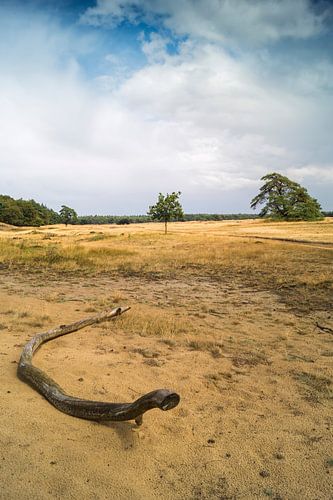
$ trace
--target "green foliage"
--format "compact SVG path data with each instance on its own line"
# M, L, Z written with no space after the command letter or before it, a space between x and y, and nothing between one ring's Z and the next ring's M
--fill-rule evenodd
M233 220L237 220L254 219L258 217L256 214L236 213L237 214L230 213L232 214L217 214L201 213L196 214L184 214L183 221L214 221Z
M0 195L0 221L9 224L17 226L37 226L60 223L60 219L59 214L43 205L38 203L34 200L26 200L20 199L16 200L6 195Z
M183 220L184 215L182 207L180 203L179 198L181 192L173 192L170 194L166 193L165 197L162 193L159 193L158 199L156 204L149 207L148 215L152 217L153 220L157 220L165 222L165 235L167 232L167 223L171 220Z
M122 217L118 219L116 223L118 225L127 225L131 223L131 219L128 217Z
M124 219L126 219L126 224L139 223L143 223L148 222L152 219L145 215L120 215L122 216L116 215L85 215L83 216L78 216L78 224L84 225L105 224L124 224Z
M305 188L301 186L297 183L278 173L270 173L260 179L265 181L258 195L251 200L251 208L255 209L259 205L264 205L259 215L263 217L267 216L283 220L317 220L322 218L321 208L317 200L311 197Z
M70 224L74 224L77 223L77 214L74 209L64 205L62 205L60 212L60 217L62 222L65 223L66 227L70 222Z
M126 224L141 223L152 222L152 217L148 215L126 215L122 216L116 215L85 215L83 216L78 216L78 224L83 225L120 224L124 224L123 220L127 220ZM184 214L182 221L210 221L233 220L253 219L258 216L254 214L236 213L238 214L219 214L199 213L197 214Z

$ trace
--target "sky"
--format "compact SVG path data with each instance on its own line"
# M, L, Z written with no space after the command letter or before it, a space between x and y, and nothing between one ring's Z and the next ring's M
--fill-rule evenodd
M261 176L271 172L278 172L305 186L327 211L333 208L333 2L326 0L147 0L0 0L0 193L17 198L34 199L56 210L64 204L72 207L80 214L144 214L156 200L159 192L181 191L181 202L186 213L251 213L250 202L262 185Z

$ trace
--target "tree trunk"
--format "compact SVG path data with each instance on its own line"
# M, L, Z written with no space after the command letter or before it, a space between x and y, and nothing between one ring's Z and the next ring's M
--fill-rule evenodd
M167 222L165 219L165 234L167 234Z

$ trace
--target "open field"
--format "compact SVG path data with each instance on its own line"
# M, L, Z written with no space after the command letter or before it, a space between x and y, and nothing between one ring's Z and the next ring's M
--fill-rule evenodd
M195 222L170 224L170 234L164 236L161 224L118 226L52 226L40 228L22 228L0 227L0 452L0 498L9 499L117 499L236 499L259 498L290 499L332 499L333 485L333 323L332 302L333 222L327 218L324 222L269 224L261 221ZM181 395L181 405L169 412L152 411L147 413L142 427L127 423L102 425L64 415L16 377L17 363L24 343L38 332L95 314L117 305L131 305L131 310L114 321L74 333L44 345L34 361L72 395L107 401L130 401L151 390L164 387L172 388Z

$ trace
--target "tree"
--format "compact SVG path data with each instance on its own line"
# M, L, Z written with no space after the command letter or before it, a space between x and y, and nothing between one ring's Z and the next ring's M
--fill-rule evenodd
M284 220L314 220L322 218L321 209L320 205L316 199L312 198L304 187L282 175L277 173L271 173L262 177L261 180L266 182L262 186L258 195L251 200L251 208L254 209L259 205L264 205L259 215L263 217L267 216Z
M67 226L69 223L74 224L76 221L77 223L77 214L74 209L71 208L64 205L63 204L59 213L60 214L61 220Z
M38 226L50 224L60 223L60 218L59 214L34 200L14 199L7 195L0 195L0 222L4 222L8 224L19 226Z
M121 218L117 219L116 224L119 225L127 225L131 224L131 221L130 217L119 217Z
M162 193L159 193L158 199L156 204L149 207L148 215L152 217L152 219L157 220L163 221L165 224L165 234L167 234L167 224L172 218L177 220L182 219L184 215L182 207L179 200L179 196L181 195L181 192L173 192L170 194L166 193L165 197Z

